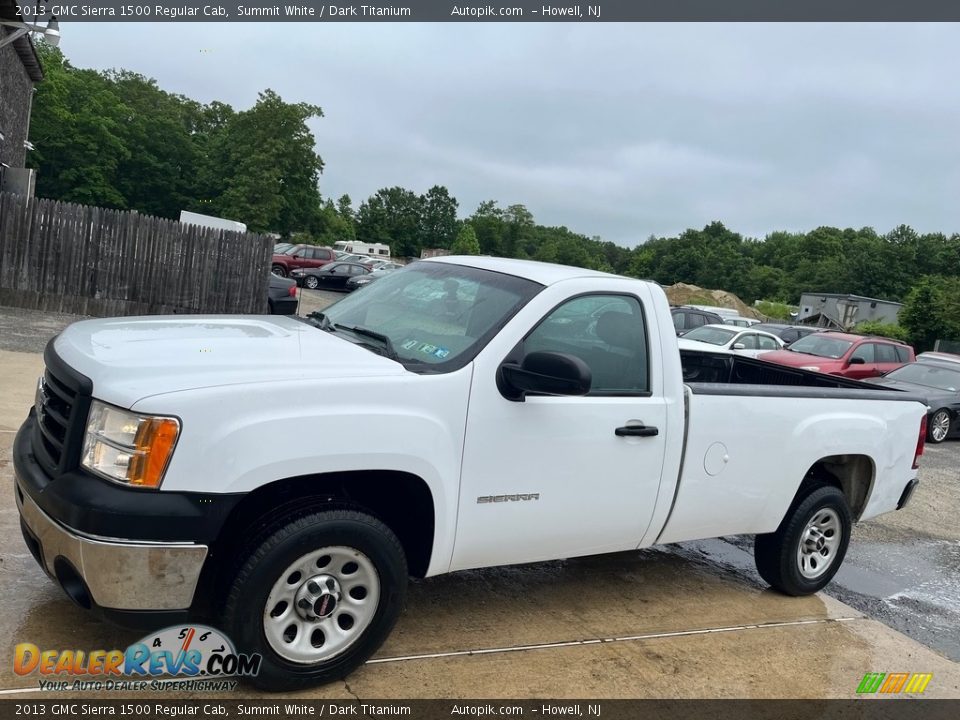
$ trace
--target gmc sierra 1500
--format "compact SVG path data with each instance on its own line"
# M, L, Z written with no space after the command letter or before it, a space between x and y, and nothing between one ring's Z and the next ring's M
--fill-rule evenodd
M681 360L667 299L657 284L570 267L476 257L421 260L347 297L308 322L286 317L188 316L91 320L73 324L49 344L35 405L14 442L16 493L25 540L43 569L78 603L122 622L153 624L194 615L220 624L243 652L259 652L264 660L255 683L270 689L289 689L343 677L378 649L399 616L409 575L427 576L463 569L610 552L721 535L756 534L756 567L770 585L792 596L813 593L828 583L844 559L852 523L900 508L910 499L923 446L925 406L907 395L723 354L693 354Z

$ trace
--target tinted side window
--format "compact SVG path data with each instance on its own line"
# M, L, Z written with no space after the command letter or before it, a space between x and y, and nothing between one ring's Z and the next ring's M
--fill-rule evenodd
M897 361L902 363L906 363L910 361L908 349L900 346L895 346L894 345L898 360Z
M703 315L692 313L687 315L687 327L692 329L703 325L708 324L707 319Z
M672 317L675 330L681 330L685 329L685 317L683 313L673 313Z
M758 335L757 338L758 346L760 350L774 350L778 349L778 345L774 339L763 335Z
M872 343L865 343L856 348L856 349L851 356L851 359L856 358L862 358L865 363L875 363L875 345Z
M751 333L749 334L745 334L737 338L736 343L741 343L744 345L744 349L758 349L757 340L757 335Z
M898 358L895 346L887 344L876 344L876 362L883 363L898 363Z
M615 295L588 295L570 300L552 311L528 336L524 342L524 353L543 351L567 353L579 357L590 367L592 375L591 395L634 394L649 391L649 376L645 325L639 301L635 297Z

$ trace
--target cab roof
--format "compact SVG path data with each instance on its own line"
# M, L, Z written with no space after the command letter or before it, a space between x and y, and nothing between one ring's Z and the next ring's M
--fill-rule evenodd
M417 261L417 262L457 264L521 277L545 285L550 285L558 282L575 278L593 277L611 279L635 279L609 273L570 266L526 260L510 259L487 256L442 256Z

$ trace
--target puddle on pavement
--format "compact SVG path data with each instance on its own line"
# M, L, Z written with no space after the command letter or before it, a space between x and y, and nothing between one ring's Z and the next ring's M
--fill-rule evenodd
M880 598L895 604L906 599L915 599L937 607L948 613L960 613L960 543L948 541L919 541L908 546L878 543L857 543L851 549L848 559L853 562L848 566L846 562L837 575L836 581L853 591Z
M907 542L861 542L854 537L840 571L824 592L923 644L956 661L960 661L960 542L918 538ZM685 543L670 548L686 556L722 565L750 582L763 584L754 568L751 537L734 537Z

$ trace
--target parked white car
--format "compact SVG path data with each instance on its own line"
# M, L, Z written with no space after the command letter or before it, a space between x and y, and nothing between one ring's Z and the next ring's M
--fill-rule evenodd
M919 362L927 360L943 362L957 363L960 364L960 355L949 353L931 351L921 353L916 356L916 360Z
M762 353L782 349L785 345L780 338L772 334L729 325L710 324L696 328L678 339L679 349L707 351L727 350L739 354L756 357Z
M740 327L750 327L757 324L760 324L761 321L753 318L749 318L738 316L734 317L724 317L724 324L737 326Z

